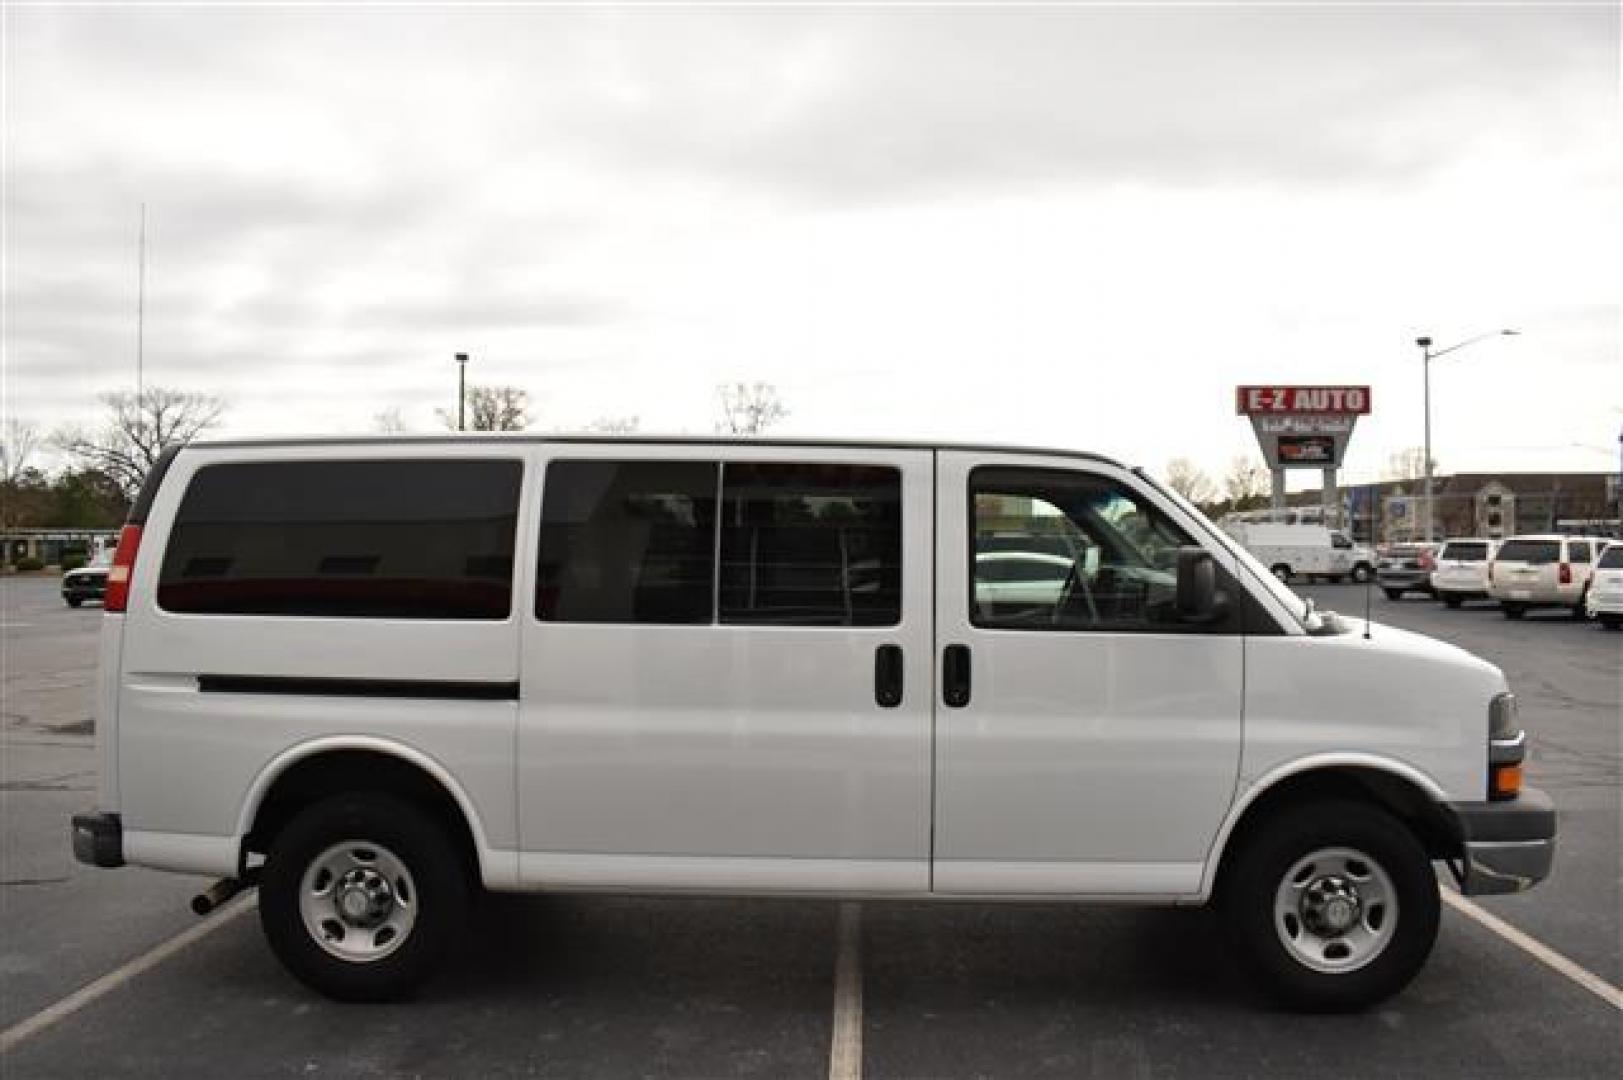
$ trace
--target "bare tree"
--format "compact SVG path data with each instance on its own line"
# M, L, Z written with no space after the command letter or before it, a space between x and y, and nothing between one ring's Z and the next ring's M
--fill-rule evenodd
M1232 459L1229 471L1223 482L1223 487L1231 509L1249 509L1249 504L1262 500L1269 493L1271 482L1268 469L1254 458L1247 455L1239 455Z
M630 416L602 416L595 419L586 425L586 431L605 434L629 434L637 432L640 427L640 418L634 414Z
M1211 502L1216 494L1217 488L1208 477L1203 473L1187 458L1180 457L1174 459L1169 463L1165 479L1168 486L1191 502L1198 505Z
M399 434L408 432L410 429L404 420L401 408L397 406L391 406L374 414L372 424L374 431L381 434Z
M509 385L468 386L466 402L468 431L522 431L530 424L528 393L521 388ZM448 429L457 430L457 414L452 411L441 409L436 412Z
M782 402L774 385L762 382L749 383L738 382L718 385L717 392L721 408L721 415L716 424L717 433L750 436L760 435L789 414Z
M1422 478L1425 474L1426 455L1423 447L1410 447L1388 456L1385 479L1400 480L1412 480ZM1434 475L1437 470L1436 462L1433 458L1432 469Z
M39 429L33 423L17 418L7 418L0 430L0 481L8 485L16 483L28 467L30 459L39 448L41 440Z
M140 393L109 393L98 398L109 412L101 427L94 431L71 427L57 433L53 441L64 451L80 459L86 466L100 470L113 480L127 497L134 497L154 462L168 447L189 442L205 430L217 424L227 405L222 399L206 394L186 392L151 386Z

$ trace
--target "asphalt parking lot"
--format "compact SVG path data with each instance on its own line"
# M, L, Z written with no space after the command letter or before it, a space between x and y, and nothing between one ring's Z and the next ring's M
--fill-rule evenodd
M1406 993L1364 1015L1308 1018L1279 1012L1253 995L1232 967L1210 912L1052 906L581 897L489 897L454 968L409 1006L336 1006L307 992L281 970L261 940L249 897L203 921L184 906L201 881L131 869L98 872L75 864L68 847L67 816L94 803L92 683L99 609L68 610L47 578L0 580L4 651L0 785L0 1076L675 1077L1416 1077L1613 1077L1623 1071L1623 880L1620 876L1623 636L1555 615L1511 623L1484 604L1451 612L1429 601L1372 599L1374 618L1455 641L1506 668L1533 742L1529 781L1551 792L1561 810L1561 845L1553 878L1529 894L1477 903L1572 966L1563 974L1510 938L1449 906L1432 961ZM1361 614L1364 589L1331 585L1307 590L1325 607Z

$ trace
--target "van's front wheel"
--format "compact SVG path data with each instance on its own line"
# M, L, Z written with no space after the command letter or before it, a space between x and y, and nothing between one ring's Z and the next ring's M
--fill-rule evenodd
M381 794L367 793L326 798L299 813L273 841L261 880L261 925L275 953L292 974L320 993L344 1001L380 1001L403 998L430 976L466 922L469 883L454 843L442 823L409 802Z
M1264 823L1246 839L1226 872L1222 901L1230 930L1248 962L1269 990L1290 1006L1310 1010L1346 1010L1367 1007L1402 989L1422 967L1435 941L1440 913L1438 886L1424 849L1406 828L1380 809L1357 802L1329 801L1292 808L1289 815Z

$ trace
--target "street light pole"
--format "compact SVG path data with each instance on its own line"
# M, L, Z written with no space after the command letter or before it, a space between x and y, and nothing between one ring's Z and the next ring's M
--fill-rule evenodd
M467 353L457 353L454 358L459 368L458 410L458 431L465 431L465 404L466 396L465 373L468 357Z
M1433 506L1433 467L1431 447L1431 422L1429 376L1429 366L1431 361L1492 337L1503 336L1517 336L1520 331L1513 329L1503 329L1478 335L1445 348L1433 351L1431 338L1427 335L1416 338L1416 345L1422 349L1423 359L1423 406L1424 412L1423 483L1424 541L1431 544L1434 533Z
M1433 340L1428 336L1416 338L1416 344L1423 350L1423 401L1424 423L1423 464L1424 484L1423 488L1424 540L1427 544L1432 541L1433 477L1431 442L1431 424L1429 382L1429 366L1432 356L1430 349Z

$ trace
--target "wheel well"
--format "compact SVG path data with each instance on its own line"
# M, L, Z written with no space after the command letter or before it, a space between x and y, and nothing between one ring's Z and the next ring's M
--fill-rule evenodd
M381 792L414 804L445 823L475 881L479 874L475 841L465 816L456 800L439 781L418 766L386 753L363 750L337 750L313 755L294 764L275 780L259 806L244 842L245 853L266 854L280 830L305 807L328 796L344 793Z
M1221 856L1215 890L1222 889L1224 874L1255 828L1280 813L1286 813L1316 801L1342 799L1373 804L1390 813L1409 829L1432 859L1455 859L1461 855L1461 841L1448 815L1427 792L1406 779L1375 768L1345 766L1318 769L1288 777L1267 790L1246 808L1230 835Z

